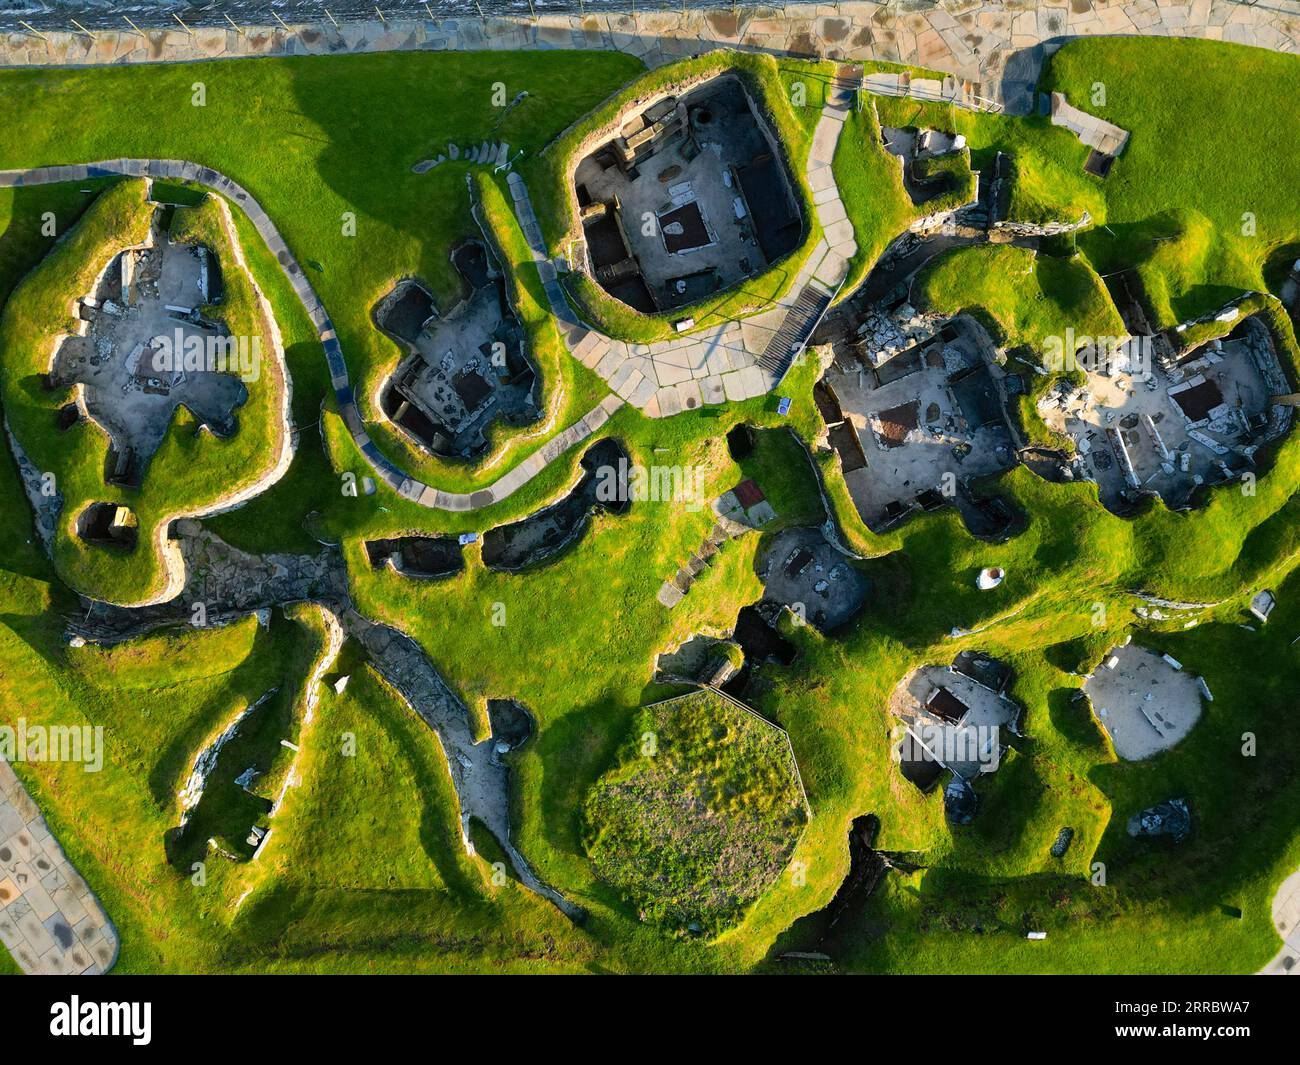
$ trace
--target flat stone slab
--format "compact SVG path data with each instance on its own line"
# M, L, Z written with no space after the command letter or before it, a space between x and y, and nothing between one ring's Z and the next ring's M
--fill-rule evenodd
M93 975L107 972L117 959L119 939L105 911L64 853L35 804L9 764L0 759L0 939L24 973L42 975Z
M1099 666L1085 679L1083 690L1091 700L1094 713L1109 736L1119 757L1131 761L1144 759L1175 746L1193 729L1202 714L1202 697L1196 677L1156 652L1131 643L1110 650Z

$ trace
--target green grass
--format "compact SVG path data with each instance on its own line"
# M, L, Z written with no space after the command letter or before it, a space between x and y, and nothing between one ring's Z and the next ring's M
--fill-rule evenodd
M185 408L178 409L156 454L149 456L139 491L105 484L109 435L88 417L62 432L54 419L59 407L74 400L75 386L53 394L42 386L61 337L73 332L76 300L91 293L95 280L118 251L144 241L154 209L146 203L144 181L123 181L102 194L64 238L12 292L0 317L0 388L10 426L36 468L53 474L64 501L55 537L54 562L65 582L92 597L129 604L154 599L167 588L164 535L169 520L206 509L271 473L286 445L281 413L287 383L266 322L247 276L239 269L215 199L177 211L172 227L176 240L208 246L222 265L226 292L220 306L206 308L208 315L225 321L232 335L259 338L263 354L259 378L248 383L248 399L235 413L239 428L227 439L200 430ZM84 543L75 532L82 510L95 501L129 505L138 523L138 544L130 552Z
M384 423L360 384L371 383L400 357L397 346L374 326L370 311L399 278L416 275L427 281L444 311L459 298L460 282L447 256L457 239L479 235L471 217L466 162L447 163L422 176L410 172L414 162L447 153L447 144L504 140L527 161L562 130L644 69L636 59L619 53L509 53L389 54L87 69L6 70L0 73L0 107L9 118L0 132L0 167L8 168L129 156L190 159L224 172L249 190L267 210L331 313L365 419L376 428ZM299 424L313 428L328 386L322 353L311 331L292 326L303 318L288 287L258 273L291 344L290 359ZM492 482L500 472L437 459L405 446L389 455L413 475L451 490ZM293 486L293 525L284 536L301 537L300 517L318 503L319 481L310 470ZM495 83L505 83L508 99L527 90L525 101L507 112L493 104ZM205 106L191 104L196 81L206 86ZM252 258L258 238L243 233L242 242ZM119 116L120 121L83 121L91 113ZM321 454L303 434L313 458ZM278 269L267 255L267 274Z
M1300 112L1279 102L1295 99L1300 90L1300 67L1293 57L1243 46L1192 40L1122 38L1078 41L1054 55L1045 74L1044 87L1065 92L1073 103L1132 132L1127 148L1099 189L1105 201L1105 225L1081 242L1103 273L1118 264L1137 266L1159 324L1169 325L1215 309L1237 291L1265 288L1264 271L1273 253L1300 241L1300 187L1295 180L1295 144L1300 136ZM1105 86L1105 103L1092 105L1092 85ZM1222 139L1226 130L1233 131L1230 145ZM1261 91L1242 91L1247 81Z
M950 188L923 205L926 213L933 214L970 203L976 196L975 178L971 169L969 149L963 149L937 157L928 157L915 161L916 180L924 182L944 181Z
M1082 170L1088 151L1068 131L1051 126L1048 118L1040 116L1018 117L968 111L946 104L919 102L911 99L879 96L873 98L881 126L931 128L962 134L967 138L972 168L991 178L997 152L1005 153L1012 159L1012 182L1008 218L1020 222L1077 221L1086 209L1097 223L1105 220L1105 202L1096 180Z
M105 183L101 181L82 186L68 184L0 190L0 306L25 273L38 263L63 233L74 225ZM52 575L51 562L38 547L29 506L7 508L0 522L0 553L9 572L48 579ZM7 448L4 460L0 462L0 490L6 499L22 499L22 488L15 459ZM54 221L53 233L49 234L44 224L51 217Z
M888 245L903 232L918 214L904 188L899 160L883 148L879 125L871 108L864 108L849 113L837 145L833 164L837 186L847 213L853 222L858 250L851 261L842 292L846 296L855 290Z
M997 343L1016 352L1016 364L1029 372L1030 388L1018 398L1018 416L1029 441L1046 446L1062 446L1062 441L1044 425L1036 406L1037 400L1062 373L1040 374L1053 351L1060 355L1071 333L1080 345L1086 338L1126 336L1126 330L1102 280L1084 257L1056 258L1012 245L980 245L949 252L928 264L914 282L913 297L920 308L946 314L969 312L986 326Z
M159 637L110 652L65 647L58 614L75 606L36 548L12 469L0 476L8 506L0 531L0 695L35 719L108 725L110 762L91 784L76 766L18 766L59 838L123 932L122 971L767 971L779 951L828 948L841 970L872 972L1252 972L1277 950L1268 907L1275 885L1299 863L1300 734L1285 724L1296 697L1294 634L1300 624L1300 436L1277 447L1254 495L1216 489L1202 510L1174 514L1158 504L1128 521L1107 512L1088 484L1048 484L1020 467L996 484L1030 516L1025 531L1002 545L973 540L950 510L876 537L858 521L832 453L802 451L821 429L811 398L814 359L797 366L780 390L794 401L789 419L778 418L773 397L653 422L624 409L606 427L640 463L703 466L710 497L752 475L780 511L777 526L823 520L821 481L840 536L865 558L873 595L861 619L839 639L792 628L800 656L792 666L760 668L745 699L788 731L813 811L787 867L719 938L670 936L599 876L587 851L585 801L637 730L642 706L670 693L652 683L655 656L697 633L725 634L762 589L754 570L765 536L729 542L680 605L667 612L653 596L710 529L710 514L651 502L596 517L584 538L552 563L517 575L489 572L471 546L466 572L441 582L410 581L366 564L363 540L399 532L481 531L558 498L576 480L579 447L510 499L485 512L434 515L381 491L352 499L337 491L339 471L368 472L334 411L321 411L324 360L267 255L242 227L242 244L284 330L302 442L286 482L213 525L250 549L314 550L311 532L341 542L358 610L413 634L469 706L490 698L520 698L539 730L510 760L515 842L539 874L590 912L581 929L489 865L501 855L472 825L480 857L465 854L444 757L431 733L349 647L333 671L353 678L342 697L324 687L314 724L300 731L302 785L291 790L264 855L248 866L211 859L203 890L168 865L161 839L177 820L175 793L199 746L245 701L278 682L298 700L316 638L283 620ZM615 60L546 56L406 56L122 70L0 73L0 95L19 82L63 86L49 113L150 78L164 94L209 69L211 109L232 85L255 86L248 121L282 152L242 156L231 133L160 114L157 129L74 128L108 156L146 142L219 166L254 189L304 261L315 258L327 306L359 336L375 291L400 271L429 277L465 224L464 172L418 181L404 169L449 136L411 109L428 142L415 147L383 104L382 74L411 59L427 94L475 64L532 70L621 81ZM939 794L920 795L890 763L886 696L920 663L949 661L963 647L981 647L1012 664L1029 731L997 773L980 780L981 813L966 829L948 825ZM1166 66L1163 78L1143 76L1153 127L1134 104L1131 146L1105 185L1081 173L1083 149L1043 121L934 112L968 137L976 170L999 148L1017 152L1014 208L1027 216L1147 220L1169 209L1228 210L1231 182L1204 188L1139 145L1184 99L1189 78ZM980 312L1008 346L1114 321L1095 273L1109 267L1087 237L1078 260L997 248L941 259L925 285L947 307ZM1069 700L1083 669L1128 631L1205 676L1216 697L1184 743L1146 763L1118 763L1097 724ZM368 235L360 265L321 250L340 201L315 166L342 182L364 181L322 124L324 113L351 119L385 179L364 192L371 204L421 198L408 225L389 217L389 244ZM847 826L866 811L881 817L880 847L916 854L921 872L889 875L878 895L845 915L824 945L825 907L848 872ZM1195 834L1175 851L1131 841L1122 826L1134 811L1180 793L1193 802ZM1279 150L1249 94L1224 92L1210 114L1259 156ZM0 137L29 161L62 162L70 152L25 110ZM1137 590L1181 600L1224 601L1187 630L1181 621L1136 623ZM24 226L1 237L0 278L20 276L46 249ZM1063 71L1077 48L1110 71L1140 65L1127 40L1068 44L1054 62ZM52 188L14 198L14 216L32 219L46 203L75 216L81 194ZM723 436L739 420L791 432L764 432L743 464L730 460ZM1245 603L1257 587L1275 588L1280 603L1267 627L1247 633ZM1246 286L1213 240L1196 270L1237 291ZM1243 83L1267 53L1206 49ZM1275 304L1258 301L1289 360L1298 358L1293 328ZM527 143L541 145L583 110L578 87L563 85L571 110ZM880 220L862 219L867 194L850 204L860 231L889 239L883 191ZM291 72L316 92L289 116L282 101ZM977 592L974 576L988 564L1008 572L998 590ZM527 266L515 276L523 306L540 306ZM492 224L509 261L519 254L517 230ZM1048 853L1063 826L1077 833L1064 860ZM1158 67L1182 42L1147 41ZM904 100L886 122L927 119ZM1260 737L1256 758L1240 755L1245 731ZM543 359L547 322L529 321ZM1095 861L1106 864L1104 888L1088 879ZM1026 942L1026 927L1048 930L1045 943ZM1113 245L1114 266L1140 265ZM503 205L479 182L488 212ZM521 455L532 441L502 438ZM382 215L361 213L361 234Z
M950 252L929 263L916 282L913 295L921 308L949 315L965 311L972 312L990 327L996 341L1008 347L1031 349L1041 365L1048 337L1063 338L1070 329L1079 337L1123 336L1123 325L1102 281L1083 258L1058 259L1010 245L981 245Z

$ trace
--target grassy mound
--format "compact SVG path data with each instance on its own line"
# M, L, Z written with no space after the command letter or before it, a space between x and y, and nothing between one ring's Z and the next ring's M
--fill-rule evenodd
M780 730L715 693L703 691L644 708L635 718L632 739L620 753L617 766L600 779L587 798L588 851L600 877L616 887L646 919L669 928L716 934L739 922L748 906L764 893L787 863L809 815L787 737Z
M1143 277L1163 325L1217 309L1233 291L1264 288L1264 270L1272 251L1300 240L1300 184L1294 180L1300 111L1282 103L1300 97L1300 65L1293 57L1255 48L1207 41L1126 37L1085 39L1072 42L1053 56L1044 76L1044 88L1065 92L1075 104L1132 132L1128 146L1101 187L1108 226L1093 233L1083 245L1104 273L1111 258L1148 265ZM1107 88L1104 104L1092 105L1094 84ZM1180 235L1173 248L1165 247L1171 232ZM1155 274L1165 275L1164 285L1153 284ZM1226 130L1233 131L1230 144L1223 143Z
M843 538L871 560L880 593L852 629L835 640L796 628L797 662L757 669L746 701L787 728L815 812L790 854L807 879L774 873L728 934L708 942L637 921L626 890L590 859L596 787L638 788L643 705L667 693L651 684L654 655L700 631L723 632L761 591L753 566L760 535L731 542L673 612L653 597L710 529L711 515L649 505L595 520L586 536L552 565L518 575L487 572L471 547L465 573L428 583L369 568L360 541L402 531L481 531L562 495L576 478L579 447L491 512L431 514L392 495L341 497L336 471L367 469L331 408L322 423L328 455L313 430L327 386L319 345L267 253L235 217L250 261L285 330L302 441L291 477L217 524L251 550L315 550L301 520L343 542L358 610L411 632L466 702L517 697L537 716L538 734L511 759L514 842L541 876L589 910L580 930L549 904L465 853L444 756L431 732L360 662L336 667L354 678L343 694L327 688L296 763L300 773L259 862L235 865L211 854L203 889L165 863L161 838L177 821L175 794L205 737L231 712L277 683L299 698L315 639L281 624L194 631L106 652L66 648L59 616L71 599L37 550L12 463L0 467L6 517L0 523L0 692L35 723L105 723L109 764L94 778L69 764L15 766L124 936L120 971L755 971L780 951L821 949L825 907L848 872L847 826L866 810L881 816L880 848L923 855L922 872L889 875L875 894L836 923L835 963L846 972L1252 971L1278 947L1268 908L1277 884L1299 863L1300 733L1285 724L1295 700L1300 606L1300 436L1284 440L1254 495L1216 488L1203 510L1116 518L1087 484L1049 484L1020 467L999 483L1032 517L1027 529L1003 545L973 540L950 510L876 537L857 521L833 452L814 455ZM9 165L133 153L200 158L247 183L282 228L340 326L350 366L390 357L387 338L366 341L372 299L396 273L418 273L438 285L450 236L470 233L463 166L409 175L410 161L492 126L474 106L486 79L536 89L497 135L531 150L625 79L626 57L523 53L491 56L419 54L0 74L0 96L26 101L0 135ZM1164 115L1191 89L1176 69L1130 105L1134 141L1105 184L1081 172L1084 148L1044 119L979 116L880 100L890 124L934 124L968 134L974 167L985 172L994 148L1016 154L1012 214L1067 218L1132 209L1137 223L1172 210L1215 217L1228 186L1195 188L1153 155L1129 154L1148 136L1141 103ZM911 667L980 648L1012 664L1029 735L979 787L981 814L962 830L944 821L941 795L916 792L889 761L887 694ZM774 414L774 396L653 422L625 409L608 425L640 462L705 467L710 497L752 475L785 520L818 521L819 492L773 433L740 465L728 459L724 434L738 420L789 425L806 441L820 428L810 395L812 369L799 365L781 387L794 401L789 420ZM1149 763L1117 763L1092 717L1070 699L1080 670L1131 631L1205 677L1216 699L1186 742ZM0 294L46 250L31 222L49 207L65 230L82 204L81 183L0 193ZM1032 339L1071 323L1078 305L1055 296L1042 259L1017 293L987 293L1011 334ZM1193 800L1196 834L1173 853L1128 839L1123 826L1132 812L1179 793ZM646 839L609 821L608 859L649 893L711 884L626 859ZM1274 137L1267 125L1240 122L1268 93L1221 95L1217 113L1241 144ZM1222 606L1134 628L1135 591ZM446 489L492 479L510 464L461 471L430 462L421 468ZM1258 587L1274 588L1280 603L1268 625L1248 633L1245 603ZM1294 333L1276 304L1253 304L1295 360ZM198 75L208 80L210 108L200 116L174 102ZM1243 85L1268 53L1224 48ZM974 576L988 564L1008 571L998 590L978 592ZM1197 270L1223 277L1223 241L1213 242ZM358 238L337 238L337 214L358 208ZM1141 160L1127 180L1148 202L1134 207L1113 182ZM1063 859L1049 850L1063 826L1076 834ZM1091 236L1079 239L1094 267L1109 270ZM1243 732L1259 735L1258 757L1240 757ZM67 121L98 100L103 122ZM275 103L289 83L300 93L298 110ZM1185 314L1179 281L1168 286L1175 314ZM1182 43L1144 40L1153 58ZM1126 41L1096 42L1098 62ZM1092 883L1093 862L1106 864L1107 886ZM1048 930L1046 943L1025 941L1025 927ZM418 95L423 107L399 109L390 100ZM249 129L268 150L248 156ZM515 282L533 286L526 262Z
M1103 282L1083 256L1064 259L1036 254L1030 249L1007 245L981 245L954 251L932 262L917 278L913 291L918 307L945 314L968 312L983 322L998 343L1022 351L1025 364L1041 368L1048 337L1064 339L1071 330L1076 338L1126 335L1126 330ZM1029 392L1019 397L1019 419L1030 440L1050 447L1062 444L1044 424L1035 407L1038 398L1060 374L1033 375Z
M886 151L882 143L880 128L872 109L867 108L849 113L837 145L833 164L837 183L847 214L853 221L858 251L851 260L842 293L851 293L863 280L883 251L923 211L913 206L904 187L899 159Z
M491 137L529 158L572 122L645 69L639 59L622 53L523 52L383 53L223 62L0 71L0 108L9 118L0 130L0 157L7 168L130 156L194 160L229 175L257 197L304 268L333 320L367 428L391 459L414 476L452 491L469 490L495 480L503 467L485 459L471 464L432 457L395 436L369 398L402 354L397 344L375 327L370 311L400 277L417 276L429 282L440 309L449 310L461 296L461 281L447 253L459 239L477 236L466 178L471 166L464 157L418 175L412 164ZM286 336L298 424L312 427L329 384L319 343L287 284L257 274ZM284 526L285 540L299 536L303 496L336 488L318 467L293 484L294 506L269 516ZM204 106L191 106L195 81L207 87ZM518 106L499 106L498 83L505 85L507 102L526 92ZM261 241L242 234L251 259ZM568 424L558 418L548 431L553 436ZM267 255L268 274L279 271L273 257Z
M1040 358L1047 337L1063 337L1069 328L1078 336L1117 336L1125 334L1122 322L1099 276L1083 258L1055 259L1024 248L1006 245L982 245L954 251L932 262L918 278L913 293L921 308L949 315L967 311L983 319L997 340L1009 347L1031 347Z

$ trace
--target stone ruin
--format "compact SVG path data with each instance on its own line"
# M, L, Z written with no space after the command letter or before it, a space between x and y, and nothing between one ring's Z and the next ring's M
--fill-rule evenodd
M814 398L827 428L828 442L838 451L845 481L860 516L872 531L890 530L914 514L956 504L971 532L992 539L1006 538L1017 525L1020 517L1003 500L976 492L974 482L1012 468L1018 462L1016 441L1007 412L1011 397L1023 390L1021 379L1004 371L990 337L975 320L965 315L950 319L920 314L906 301L893 305L875 304L845 342L836 345L833 363L815 389Z
M801 242L807 228L782 148L739 75L722 74L680 95L664 94L626 119L616 132L577 163L573 181L584 236L586 269L611 296L645 313L681 307L730 288L790 254Z
M489 449L488 428L498 418L515 427L533 423L541 414L541 380L525 349L523 330L510 304L507 282L485 243L472 239L455 246L450 257L464 283L464 298L444 317L439 317L432 295L420 282L410 278L397 284L375 309L375 321L381 329L408 352L382 387L379 399L382 412L422 449L443 458L473 459Z
M77 518L76 527L78 537L88 544L120 548L129 551L135 547L138 537L138 523L135 515L129 507L113 503L96 502L88 505Z
M1176 844L1183 842L1191 833L1191 813L1186 799L1176 798L1152 806L1131 817L1127 824L1127 833L1134 838L1145 837L1149 838L1168 837Z
M1024 708L1006 694L1015 676L1010 667L982 652L965 651L958 654L950 666L926 665L913 670L898 683L889 700L889 711L900 721L904 732L894 752L903 777L925 793L935 786L946 770L951 776L944 788L945 814L955 824L968 824L973 818L978 804L972 781L998 768L1007 749L1002 733L1021 737Z
M886 151L900 160L904 188L914 206L920 206L956 190L958 186L957 177L949 167L957 163L969 170L969 152L964 135L933 129L881 127L882 143Z
M368 560L373 568L380 569L386 566L404 576L419 578L437 578L455 575L465 569L462 544L457 536L427 536L415 535L366 541L364 546Z
M600 511L622 516L631 508L632 500L627 488L628 453L619 441L607 436L589 447L579 463L583 472L576 485L561 499L520 520L490 529L483 536L481 554L484 565L491 570L513 572L555 559L585 533L594 515Z
M1295 408L1284 400L1292 390L1273 335L1262 313L1243 317L1227 336L1189 347L1174 339L1186 326L1158 338L1139 336L1118 339L1115 352L1085 368L1086 383L1078 386L1063 378L1041 396L1037 409L1048 427L1073 441L1074 454L1066 458L1065 479L1096 481L1103 504L1116 513L1130 513L1146 497L1157 496L1174 510L1194 506L1198 492L1205 486L1233 481L1257 470L1257 453L1289 431ZM1232 304L1217 317L1227 324L1240 316Z
M776 535L758 567L759 578L764 581L764 600L788 607L799 621L809 623L824 634L834 634L854 619L864 607L868 593L868 582L850 558L827 540L820 528L789 528Z

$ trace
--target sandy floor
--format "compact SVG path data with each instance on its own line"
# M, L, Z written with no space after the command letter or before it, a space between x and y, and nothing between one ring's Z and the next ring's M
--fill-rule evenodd
M1189 733L1201 716L1201 694L1196 676L1185 670L1177 670L1154 651L1130 644L1113 650L1084 684L1084 690L1091 700L1097 718L1110 736L1119 757L1131 761L1142 760L1174 746ZM1113 657L1119 659L1114 668L1106 665Z

